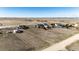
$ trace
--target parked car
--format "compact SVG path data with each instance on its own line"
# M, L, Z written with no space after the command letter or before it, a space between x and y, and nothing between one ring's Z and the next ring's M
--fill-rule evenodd
M17 29L13 30L13 33L23 33L23 30L21 29Z

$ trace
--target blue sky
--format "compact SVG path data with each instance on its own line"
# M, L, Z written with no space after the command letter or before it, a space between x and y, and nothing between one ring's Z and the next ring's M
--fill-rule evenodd
M0 7L0 17L79 17L79 8L77 7Z

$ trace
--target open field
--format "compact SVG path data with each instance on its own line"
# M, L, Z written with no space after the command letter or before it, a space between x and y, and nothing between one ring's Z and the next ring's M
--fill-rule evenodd
M38 51L49 47L50 46L62 41L68 38L69 37L74 35L75 34L79 33L79 30L77 29L73 29L59 28L54 28L47 30L35 28L30 28L25 30L24 31L24 32L19 34L19 33L14 34L12 33L5 33L6 32L5 31L9 31L5 29L4 31L3 30L1 30L0 31L2 31L5 32L4 33L0 34L0 50L2 51L6 50L4 51ZM20 19L15 19L9 20L11 19L6 19L2 20L1 18L0 22L1 24L6 25L13 25L24 24L28 25L33 24L39 22L43 22L41 21L42 19L39 21L36 19L34 20L33 18L30 22L30 20L22 19L24 20ZM77 23L79 23L79 21L73 20L69 19L71 20L62 20L62 21L58 19L56 20L47 20L46 22L46 19L45 19L46 23L47 21L49 24L55 22L60 22L67 23L65 22L69 23L73 23L73 21Z
M5 34L0 34L0 50L10 50L8 51L13 50L40 50L48 47L63 40L64 40L69 37L75 34L76 33L78 33L74 31L72 32L71 30L63 29L57 29L47 30L47 31L43 29L39 29L31 28L33 29L28 29L24 31L26 32L19 34L20 33L15 34L9 33L7 34L3 33ZM71 32L73 33L68 33Z
M59 22L64 23L78 23L79 25L79 18L0 18L0 23L4 24L9 25L22 24L30 24L40 22L42 22L55 23Z

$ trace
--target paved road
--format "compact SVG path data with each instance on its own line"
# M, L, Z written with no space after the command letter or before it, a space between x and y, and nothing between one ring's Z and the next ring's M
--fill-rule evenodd
M61 42L55 44L43 50L44 51L54 51L66 49L64 48L68 45L69 45L74 42L78 40L79 40L79 34L77 34Z

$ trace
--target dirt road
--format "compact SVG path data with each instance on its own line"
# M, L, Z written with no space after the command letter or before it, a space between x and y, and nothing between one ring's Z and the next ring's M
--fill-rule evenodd
M77 34L61 42L55 44L43 50L44 51L54 51L61 50L65 49L66 46L78 40L79 40L79 34Z

